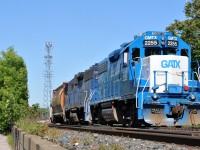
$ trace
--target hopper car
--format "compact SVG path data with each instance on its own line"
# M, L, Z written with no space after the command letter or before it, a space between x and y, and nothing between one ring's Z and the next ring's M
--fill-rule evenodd
M53 89L52 100L50 106L50 119L52 123L58 123L56 122L62 123L66 122L65 111L65 102L67 94L67 84L65 81L64 83L54 90Z

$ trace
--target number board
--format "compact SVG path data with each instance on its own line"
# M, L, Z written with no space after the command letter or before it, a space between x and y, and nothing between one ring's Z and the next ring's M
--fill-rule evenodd
M178 41L172 40L167 40L167 46L173 47L177 47L178 45Z
M143 43L144 46L158 46L159 42L158 40L144 40Z

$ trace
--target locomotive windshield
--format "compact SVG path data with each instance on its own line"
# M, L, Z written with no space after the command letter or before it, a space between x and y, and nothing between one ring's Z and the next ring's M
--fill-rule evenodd
M163 55L176 55L176 49L163 49Z
M145 56L147 57L153 55L176 55L176 49L168 49L170 48L166 49L154 48L146 48L145 51Z
M146 56L157 55L161 55L161 50L159 49L154 49L156 48L152 49L148 48L145 50L145 56L148 57Z

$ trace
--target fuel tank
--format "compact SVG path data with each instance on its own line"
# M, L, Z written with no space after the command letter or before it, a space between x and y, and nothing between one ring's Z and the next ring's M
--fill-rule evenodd
M65 81L64 83L57 88L58 89L53 90L52 102L51 105L53 112L52 111L53 115L57 115L64 114L64 110L66 109L64 109L66 94L67 96L67 84Z

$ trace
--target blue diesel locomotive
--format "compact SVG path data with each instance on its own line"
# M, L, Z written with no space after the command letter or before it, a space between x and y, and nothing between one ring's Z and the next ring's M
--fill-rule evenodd
M121 45L120 48L109 54L109 56L99 63L94 65L84 72L81 72L75 75L71 81L67 83L67 88L65 104L65 115L63 115L64 119L67 123L87 123L114 124L120 124L134 126L146 125L161 126L200 125L200 95L199 72L199 67L196 72L191 69L191 47L180 38L174 36L169 32L155 32L149 31L142 34L136 35L133 41Z

